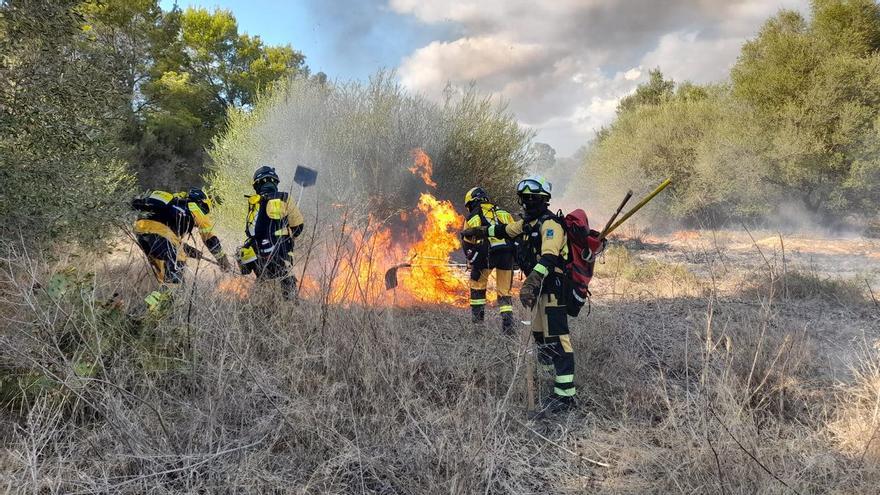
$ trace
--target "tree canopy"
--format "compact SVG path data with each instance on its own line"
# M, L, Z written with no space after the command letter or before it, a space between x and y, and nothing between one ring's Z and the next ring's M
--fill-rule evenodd
M666 80L659 69L650 72L650 79L619 104L617 120L599 134L597 142L587 160L586 172L601 178L611 190L623 188L623 181L640 176L646 183L674 177L675 191L662 206L666 213L684 219L752 218L773 214L775 204L794 201L830 221L852 215L871 217L880 212L876 199L880 196L880 6L873 0L813 0L809 19L794 11L783 11L767 21L756 37L744 45L727 83L703 86Z
M251 106L259 93L280 79L309 76L304 55L291 47L267 45L260 37L241 33L235 17L227 10L194 8L162 10L157 0L7 0L0 2L0 175L4 184L27 184L0 199L0 215L29 224L45 225L45 232L66 236L74 232L89 232L82 225L109 220L112 210L126 200L136 174L143 187L178 188L201 183L207 157L205 148L223 127L229 110ZM7 231L22 227L12 220L3 225Z

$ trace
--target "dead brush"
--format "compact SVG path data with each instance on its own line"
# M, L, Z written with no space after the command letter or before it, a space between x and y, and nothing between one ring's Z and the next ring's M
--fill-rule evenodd
M338 259L323 259L316 293L297 304L285 303L270 284L258 284L246 299L213 290L215 273L195 264L168 317L121 326L100 323L89 309L116 292L133 307L144 291L130 283L143 269L124 260L108 268L79 266L96 274L82 297L53 299L32 297L33 287L64 267L10 256L3 280L3 322L7 329L0 337L0 359L32 372L46 371L48 383L72 397L61 408L56 394L35 390L24 405L3 410L14 431L4 439L3 487L18 493L562 493L866 493L876 489L880 474L870 452L858 463L864 444L846 445L828 424L846 417L847 403L859 404L859 417L867 419L874 396L863 389L864 400L836 392L828 334L842 325L868 325L860 312L809 312L816 302L768 294L751 298L721 291L705 280L713 292L709 297L679 291L659 299L638 296L660 288L635 281L628 293L614 295L597 288L592 315L572 320L581 411L555 421L529 422L523 412L522 367L524 346L487 330L475 332L464 311L447 308L407 308L366 304L356 298L344 305L328 301L331 267L358 262L353 257L370 255L339 249ZM78 374L71 356L82 355L90 345L101 359L92 376ZM80 354L55 345L58 333L77 330L85 337L74 346ZM866 437L870 422L860 418L848 438ZM101 328L100 342L118 345L94 347L94 328ZM615 285L613 277L599 278L603 288ZM538 376L545 392L549 377ZM345 288L358 292L354 279Z
M179 292L170 315L160 321L141 321L135 332L119 329L124 345L101 356L103 363L80 389L56 377L73 368L36 323L18 330L42 352L30 361L41 363L54 386L75 391L79 401L59 417L58 442L37 450L25 429L12 442L17 455L9 474L18 488L54 493L240 491L260 492L294 486L304 493L348 493L355 491L382 493L410 493L433 490L467 492L486 490L528 492L554 482L559 460L537 468L529 466L534 445L542 441L509 419L522 401L516 369L517 355L506 339L482 337L478 343L462 340L462 316L443 312L417 312L359 304L335 305L322 298L292 306L264 292L261 299L243 301L197 289L209 280L194 275ZM39 394L20 411L22 421L43 421L48 409L36 406L51 400L51 395ZM18 342L4 335L4 358L29 351ZM66 300L55 302L65 311L74 311L81 302ZM38 309L31 307L17 313L21 318ZM95 301L103 298L100 286L93 292ZM553 449L552 459L570 455ZM526 471L538 474L526 477L514 475Z
M682 264L669 262L653 257L635 253L622 245L611 245L603 254L595 269L596 293L603 291L626 297L635 294L640 297L655 298L665 298L698 294L702 292L703 286L698 278ZM607 284L611 284L610 291Z
M880 348L877 341L863 341L861 351L854 361L852 373L855 380L849 384L840 384L841 403L845 405L839 409L829 428L836 441L844 450L857 457L859 465L867 463L876 464L880 459L880 439L878 433L880 429Z

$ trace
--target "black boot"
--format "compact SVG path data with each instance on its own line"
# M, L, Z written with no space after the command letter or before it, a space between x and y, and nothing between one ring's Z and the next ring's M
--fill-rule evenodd
M542 401L542 408L544 412L555 414L563 414L571 411L576 408L576 402L574 397L566 397L555 394L552 394Z
M515 334L515 328L513 314L510 312L501 313L502 325L502 334L506 336L511 336Z
M485 306L481 305L471 305L472 315L472 323L479 324L484 322L485 314Z

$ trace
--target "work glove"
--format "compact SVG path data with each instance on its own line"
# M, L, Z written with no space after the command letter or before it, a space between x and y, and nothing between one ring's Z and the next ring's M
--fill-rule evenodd
M473 227L463 230L461 233L462 236L477 239L488 239L488 226L479 226L477 227Z
M217 260L218 264L223 272L232 272L232 266L227 255L223 253Z
M543 280L543 274L533 270L528 276L521 287L519 296L521 304L526 308L531 309L534 307L540 292Z
M466 261L469 267L476 261L480 253L478 249L474 248L475 249L466 249L465 252L466 257Z

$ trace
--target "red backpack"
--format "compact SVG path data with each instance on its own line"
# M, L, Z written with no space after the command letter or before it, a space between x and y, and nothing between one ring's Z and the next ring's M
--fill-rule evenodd
M586 213L581 209L575 209L566 215L561 223L566 232L569 250L569 258L566 262L564 269L564 279L567 296L566 301L567 313L571 316L578 316L582 308L587 302L591 294L588 287L593 275L596 253L601 249L602 243L599 238L600 232L590 229Z

